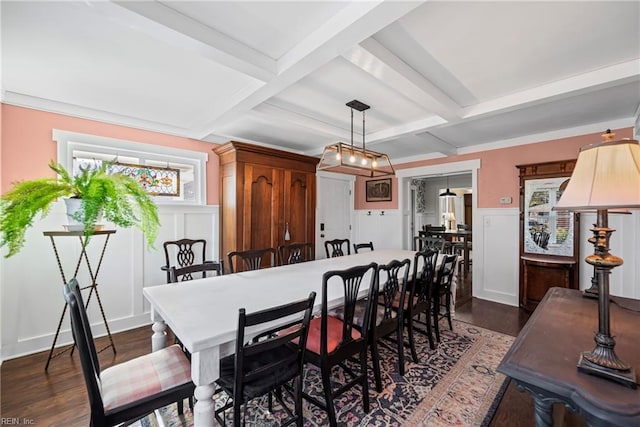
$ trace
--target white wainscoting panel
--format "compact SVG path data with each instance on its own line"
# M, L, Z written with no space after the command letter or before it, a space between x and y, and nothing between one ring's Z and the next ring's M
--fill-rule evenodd
M159 206L161 228L154 249L147 249L142 233L136 229L117 229L116 233L111 235L97 279L104 310L112 333L150 324L149 307L142 295L142 287L165 283L167 276L159 269L164 263L162 241L183 238L206 238L211 259L219 259L219 219L218 206L163 206ZM1 300L1 329L0 358L4 360L49 349L64 305L62 294L62 281L50 239L42 235L44 231L62 230L62 224L66 223L64 202L57 202L47 217L36 221L27 232L25 246L19 253L8 259L0 258ZM78 237L55 237L56 245L67 280L71 279L81 251ZM88 310L94 334L100 336L106 333L96 301L93 297ZM88 246L87 250L92 267L96 269L105 236L94 236ZM72 343L67 314L56 345ZM83 262L76 276L83 287L90 283L89 272ZM51 363L68 363L64 357Z
M612 233L610 240L610 253L623 259L623 265L613 269L610 276L610 294L630 298L640 299L640 264L637 260L640 253L640 212L634 211L630 214L608 214L608 226L616 231ZM582 213L580 220L581 235L580 256L580 288L585 289L591 286L591 278L593 274L593 267L583 260L589 255L593 253L594 247L586 240L594 234L590 230L596 221L596 213Z
M474 236L473 249L473 296L479 298L514 306L518 306L519 280L519 209L476 209L473 221Z
M352 243L366 243L370 241L374 243L374 248L379 248L398 249L402 248L402 223L400 211L396 209L394 210L355 210L355 229L353 233L354 239Z

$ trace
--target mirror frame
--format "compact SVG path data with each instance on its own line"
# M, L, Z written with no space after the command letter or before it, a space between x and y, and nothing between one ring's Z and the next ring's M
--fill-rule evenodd
M550 202L543 208L543 212L550 212L559 198L553 188L561 185L570 178L576 163L576 159L521 165L515 165L519 170L520 187L519 234L520 243L519 276L519 302L521 307L531 311L535 308L544 290L554 286L559 286L578 289L579 283L580 214L575 212L559 215L568 215L573 234L569 245L553 245L550 250L536 250L532 243L532 239L526 239L530 229L528 216L529 210L527 205L531 198L532 184L539 183L541 191L549 191L549 196L544 201ZM557 219L558 214L552 216Z

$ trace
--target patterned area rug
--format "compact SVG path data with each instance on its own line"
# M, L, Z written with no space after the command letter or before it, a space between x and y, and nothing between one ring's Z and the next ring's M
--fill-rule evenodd
M394 352L380 345L382 377L385 386L381 394L375 391L373 374L370 369L370 386L371 406L369 414L363 412L360 387L356 387L343 395L335 402L339 426L480 426L488 424L499 400L505 377L496 372L496 368L515 338L454 320L454 331L441 330L441 341L435 350L430 350L426 336L415 334L419 363L413 361L407 348L405 353L406 369L404 378L396 372L397 358ZM178 417L175 405L168 406L134 424L137 427L154 427L163 425L169 427L189 427L193 425L192 415L185 400L185 414ZM272 414L267 409L267 399L263 398L252 401L247 409L246 424L254 426L279 426L279 420L286 414L275 402ZM305 426L319 426L328 425L326 413L308 402L304 402ZM307 392L314 395L322 396L321 383L318 370L310 365L306 370L304 387ZM343 378L337 369L335 377L337 385ZM224 394L217 398L216 406L223 404ZM227 425L232 425L229 410Z

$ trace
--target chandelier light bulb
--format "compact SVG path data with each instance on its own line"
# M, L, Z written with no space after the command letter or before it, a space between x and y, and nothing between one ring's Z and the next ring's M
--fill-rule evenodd
M349 158L350 163L355 163L356 161L356 156L353 154L351 154L351 156Z
M377 168L377 160L375 159L374 158L371 164L371 166L375 168L376 166Z
M340 152L337 152L336 155L336 160L339 161L340 161L341 157L341 156Z
M364 166L366 166L368 162L368 159L365 157L363 157L361 161L361 164Z

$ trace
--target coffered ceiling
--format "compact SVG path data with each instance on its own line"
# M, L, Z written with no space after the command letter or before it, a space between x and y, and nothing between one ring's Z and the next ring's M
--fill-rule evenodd
M451 155L480 149L536 141L542 137L633 125L640 102L640 1L505 2L299 1L65 1L61 2L1 1L2 102L215 142L233 139L264 144L317 156L326 144L350 140L350 112L344 103L356 99L372 106L366 113L366 140L369 147L389 154L395 161ZM361 144L362 117L356 112L355 143Z

